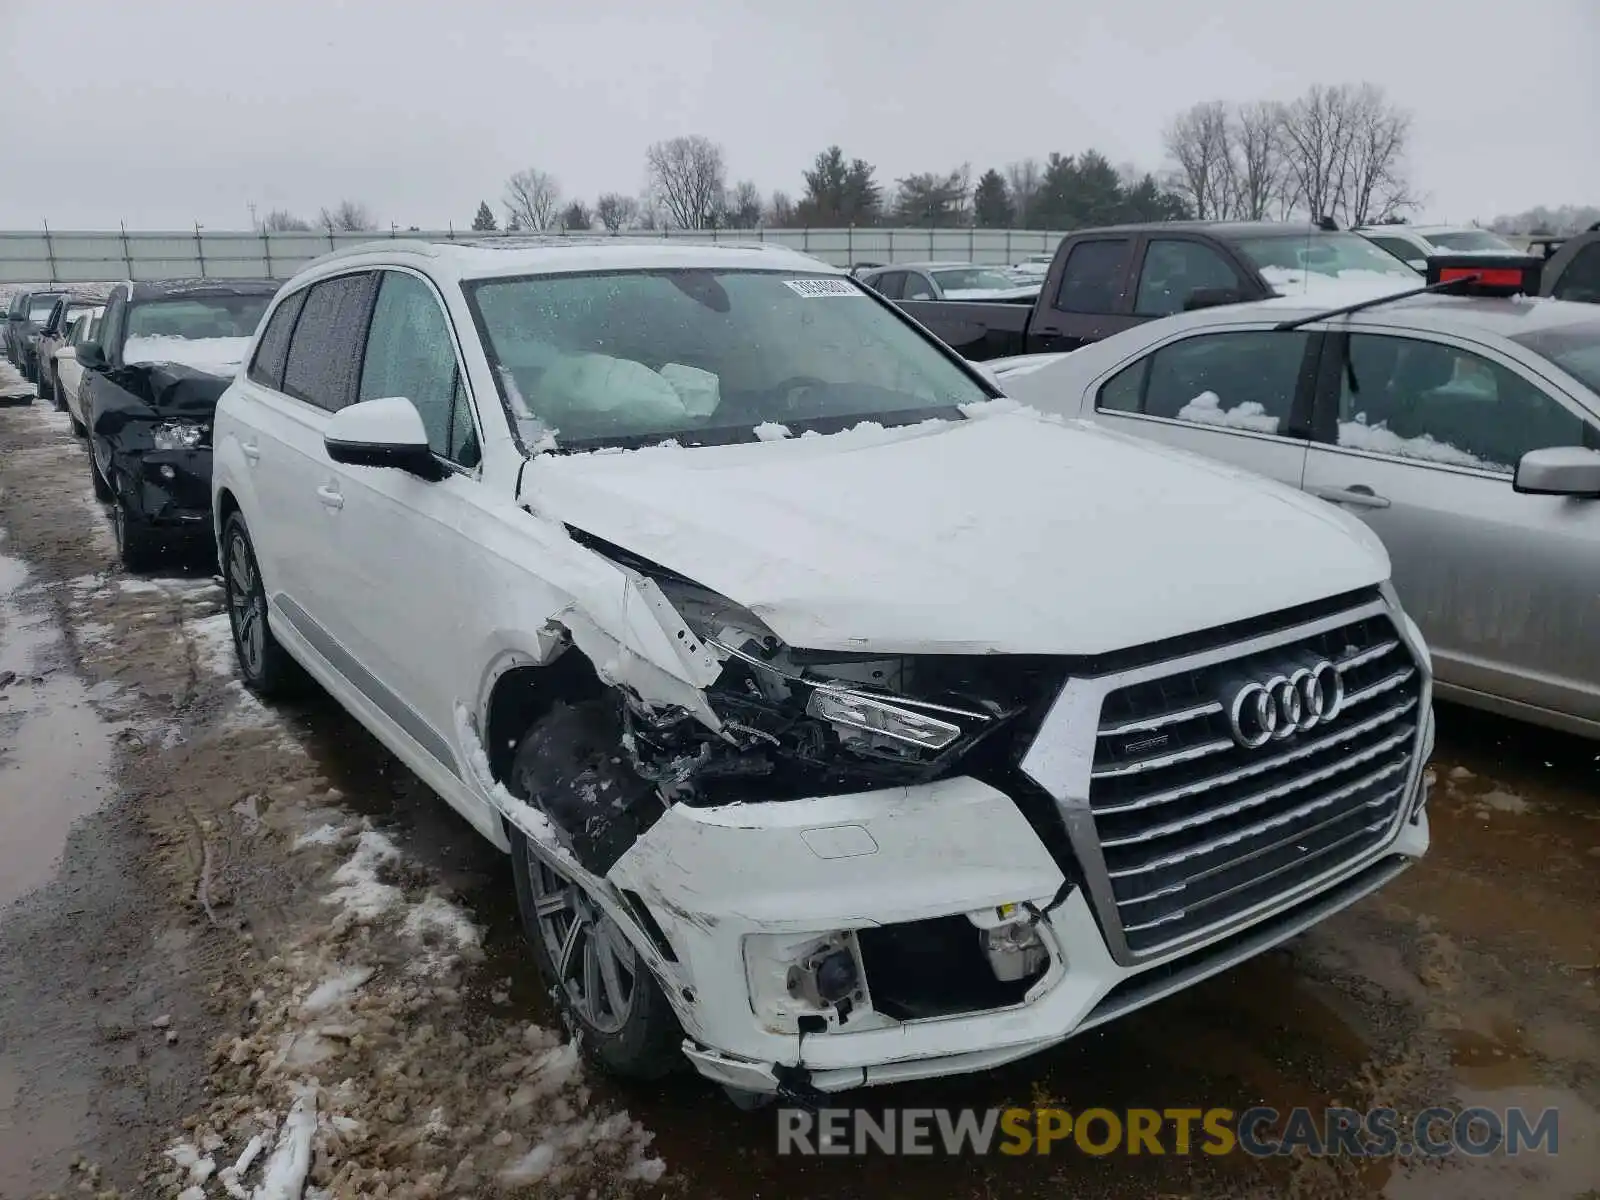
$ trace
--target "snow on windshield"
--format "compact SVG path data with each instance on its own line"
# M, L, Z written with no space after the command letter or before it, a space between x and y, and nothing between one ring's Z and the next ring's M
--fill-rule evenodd
M150 336L129 336L124 346L124 361L129 364L167 362L180 364L217 374L232 374L243 360L251 339L247 337L186 338L181 336L154 335Z
M1508 241L1491 232L1484 230L1463 230L1448 232L1436 232L1425 235L1426 239L1432 246L1455 252L1480 253L1520 253Z
M466 284L469 301L480 315L489 354L524 446L536 450L622 442L759 440L758 428L782 425L802 434L810 421L835 429L874 418L898 424L948 412L958 405L986 398L979 385L895 315L841 276L788 277L775 271L685 270L478 280Z
M1267 433L1278 433L1281 425L1279 418L1268 414L1261 403L1252 401L1240 403L1231 409L1222 409L1220 397L1214 392L1204 391L1178 411L1177 418L1197 423L1249 430Z
M1312 279L1366 282L1387 281L1420 283L1419 274L1365 238L1355 234L1308 231L1305 236L1277 236L1239 239L1238 247L1252 262L1271 286L1302 286Z

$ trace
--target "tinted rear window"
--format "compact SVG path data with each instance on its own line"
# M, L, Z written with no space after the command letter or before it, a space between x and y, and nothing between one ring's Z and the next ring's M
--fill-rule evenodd
M282 390L284 369L288 353L291 333L306 299L307 291L301 290L288 297L274 311L262 335L248 372L250 378L276 390Z
M1069 312L1101 314L1114 312L1120 298L1132 243L1126 239L1105 239L1083 242L1072 249L1064 269L1056 305L1058 309Z
M365 273L328 279L312 286L294 330L284 370L283 389L288 394L333 412L352 402L372 305L373 275Z

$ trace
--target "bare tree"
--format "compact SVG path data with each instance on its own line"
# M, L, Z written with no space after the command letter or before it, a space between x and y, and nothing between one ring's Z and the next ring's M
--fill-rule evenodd
M1175 119L1163 134L1166 150L1178 166L1172 182L1198 219L1227 219L1234 214L1238 166L1235 157L1228 105L1222 101L1208 101L1195 105Z
M369 210L364 204L349 200L343 200L332 209L324 207L319 214L318 224L328 232L348 232L369 231L376 228L376 222Z
M1340 212L1352 227L1386 220L1417 203L1404 170L1404 157L1411 126L1411 114L1388 103L1382 89L1367 83L1349 97L1350 117L1344 160L1341 171L1342 190Z
M276 209L267 213L262 222L262 229L267 232L309 231L313 228L310 222L286 210Z
M775 190L770 197L765 220L769 226L777 228L792 227L796 221L796 206L792 198L785 191Z
M725 199L723 205L726 226L738 229L755 229L762 223L763 205L759 189L754 182L746 180L736 184Z
M542 232L550 229L555 223L560 211L561 191L556 178L549 173L535 168L529 168L511 175L505 184L504 204L520 229Z
M1268 101L1239 105L1230 122L1230 137L1232 145L1234 215L1240 219L1256 221L1268 219L1285 189L1286 171L1279 133L1282 117L1279 106Z
M633 223L638 217L638 203L633 197L614 192L602 194L596 201L596 216L607 231L615 233Z
M1042 186L1043 174L1041 166L1037 160L1031 157L1008 165L1005 170L1005 177L1015 212L1015 219L1020 226L1027 227L1029 214Z
M722 201L726 190L724 157L720 147L702 135L677 137L651 145L646 152L646 163L652 190L676 226L687 229L711 228L720 218Z

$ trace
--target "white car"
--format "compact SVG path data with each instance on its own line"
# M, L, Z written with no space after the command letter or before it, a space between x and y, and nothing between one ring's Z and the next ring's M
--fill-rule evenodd
M1384 552L1359 524L1288 489L1121 437L1022 414L893 306L817 260L779 248L506 239L479 243L375 242L318 259L282 288L215 415L213 499L222 568L241 675L268 695L306 670L511 861L532 951L593 1055L613 1071L650 1077L687 1060L741 1098L801 1094L986 1068L1045 1048L1256 954L1385 884L1427 849L1423 772L1432 737L1429 655L1389 590Z
M1505 239L1492 231L1472 226L1443 226L1379 225L1356 228L1356 232L1419 272L1425 271L1427 258L1434 255L1471 254L1517 254L1519 250Z
M77 359L78 348L85 343L95 341L105 309L98 305L76 317L70 326L65 344L53 353L52 400L56 410L68 412L74 433L84 437L86 431L80 392L84 371Z

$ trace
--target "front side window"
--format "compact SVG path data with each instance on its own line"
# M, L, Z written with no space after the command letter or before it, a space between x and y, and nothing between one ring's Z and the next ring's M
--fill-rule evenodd
M906 277L905 272L887 272L878 276L874 284L875 289L887 298L894 299L901 299Z
M385 271L382 280L367 342L359 393L361 401L385 397L406 397L419 411L433 452L446 460L468 467L476 466L480 458L477 435L461 378L448 322L431 288L418 277L403 272Z
M1553 298L1600 304L1600 238L1579 249L1566 265L1552 290Z
M1533 383L1496 362L1455 346L1417 339L1357 333L1348 339L1338 415L1337 442L1339 446L1447 466L1471 467L1511 475L1523 454L1533 449L1585 445L1585 422Z
M784 426L796 437L808 430L831 431L864 422L901 424L932 417L960 418L958 405L989 398L979 383L898 314L843 277L760 271L673 269L475 280L464 286L507 406L524 444L537 444L553 433L564 448L669 440L701 443L757 440L756 426Z
M1511 340L1545 358L1582 383L1600 399L1600 315L1595 320L1524 334L1514 335Z
M1135 312L1142 316L1167 316L1183 311L1186 304L1197 292L1209 290L1239 289L1238 273L1215 249L1202 243L1168 238L1155 238L1148 243L1140 273Z
M1102 387L1096 405L1104 410L1169 418L1217 428L1269 434L1286 434L1306 361L1311 335L1304 331L1261 330L1206 334L1167 344L1116 375Z
M1089 314L1114 314L1122 292L1123 279L1127 270L1132 244L1130 239L1097 239L1080 243L1072 249L1064 268L1055 306L1062 311Z
M935 300L935 293L928 277L920 272L909 272L904 276L903 291L903 298L909 300Z
M1373 236L1368 239L1380 248L1408 265L1426 260L1426 252L1421 248L1403 239L1391 237Z

